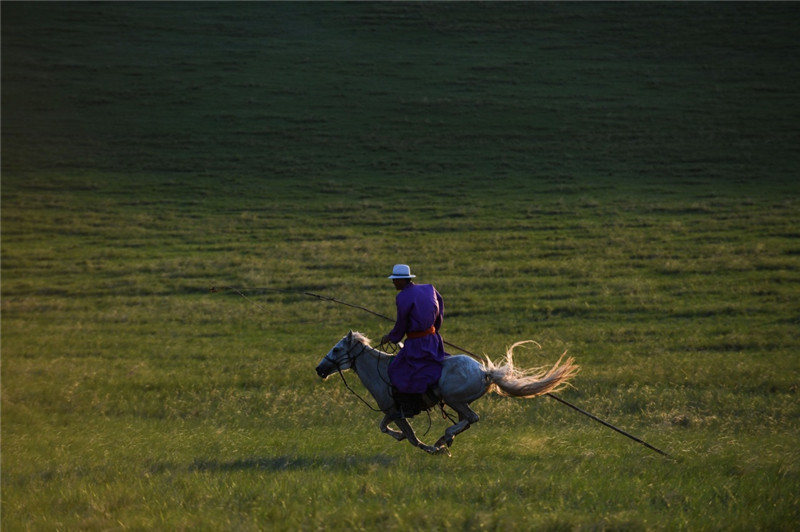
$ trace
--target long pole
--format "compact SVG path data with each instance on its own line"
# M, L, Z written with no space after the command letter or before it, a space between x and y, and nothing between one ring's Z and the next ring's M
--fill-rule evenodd
M669 458L673 458L672 456L648 443L613 425L576 406L557 396L551 393L547 393L546 395L590 418L604 425L633 440L658 453Z
M617 427L607 422L554 394L549 392L545 395L567 406L597 422L666 457L674 458L664 451ZM305 291L302 294L322 300L343 305L361 310L367 312L390 322L395 320L389 317L362 306L350 303L331 297ZM481 357L464 348L443 340L443 343L472 357L481 362ZM244 298L249 299L243 292L243 290L232 287L223 287L220 289L234 291ZM261 288L248 290L261 290L298 293L293 291L276 289ZM210 292L217 292L219 289L212 287Z

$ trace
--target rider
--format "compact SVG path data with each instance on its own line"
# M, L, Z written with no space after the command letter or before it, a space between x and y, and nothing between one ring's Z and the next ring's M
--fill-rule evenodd
M394 328L382 338L382 343L390 342L399 343L405 335L406 339L403 347L393 359L388 370L390 380L395 389L395 396L399 403L404 417L411 417L421 411L422 407L418 400L418 395L427 392L429 388L437 383L441 375L443 358L448 355L444 350L443 341L439 333L443 320L443 299L432 284L416 284L411 280L417 276L410 274L410 266L396 263L390 276L398 293L396 297L397 316Z

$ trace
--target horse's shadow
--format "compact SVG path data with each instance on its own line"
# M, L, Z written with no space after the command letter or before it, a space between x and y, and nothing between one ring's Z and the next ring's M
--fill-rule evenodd
M326 456L308 457L283 455L271 457L254 457L225 461L201 458L195 459L190 466L190 471L221 472L226 472L252 470L280 471L319 469L339 470L370 469L376 467L386 467L395 463L395 458L384 455L360 456Z

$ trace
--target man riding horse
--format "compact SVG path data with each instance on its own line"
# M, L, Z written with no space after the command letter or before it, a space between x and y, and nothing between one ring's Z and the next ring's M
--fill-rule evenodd
M380 423L380 431L399 441L405 440L431 454L447 452L455 437L479 421L479 416L469 405L490 391L509 397L532 398L555 391L568 382L578 370L571 357L561 364L562 357L548 370L519 370L514 364L512 354L513 348L528 342L517 342L507 350L505 364L496 364L487 358L485 363L466 355L450 355L444 351L444 343L439 334L443 319L443 302L441 296L432 285L417 285L411 279L415 277L407 265L399 264L394 266L391 277L397 289L397 318L393 330L382 338L382 343L398 342L405 336L407 340L398 354L393 356L371 346L368 337L351 330L324 356L316 368L317 375L324 379L333 373L352 369L375 400L384 416ZM407 418L439 402L458 413L458 418L432 446L418 440ZM389 428L393 422L401 431Z
M393 388L395 399L399 404L402 417L411 417L419 413L425 406L421 395L429 392L436 384L441 376L443 359L450 355L444 351L443 341L439 333L443 320L443 298L432 284L416 284L411 280L417 276L411 274L409 265L396 264L390 276L398 293L396 297L397 316L394 328L382 338L382 343L399 343L405 335L406 341L389 366L388 372Z

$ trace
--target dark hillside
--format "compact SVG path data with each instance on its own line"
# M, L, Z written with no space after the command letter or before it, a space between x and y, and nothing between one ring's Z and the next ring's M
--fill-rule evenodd
M109 172L254 176L268 179L343 176L388 180L438 177L624 179L751 181L789 181L798 167L800 70L795 64L800 52L800 7L794 3L220 3L79 3L9 2L2 5L3 35L3 168L6 175L30 171L90 168Z

